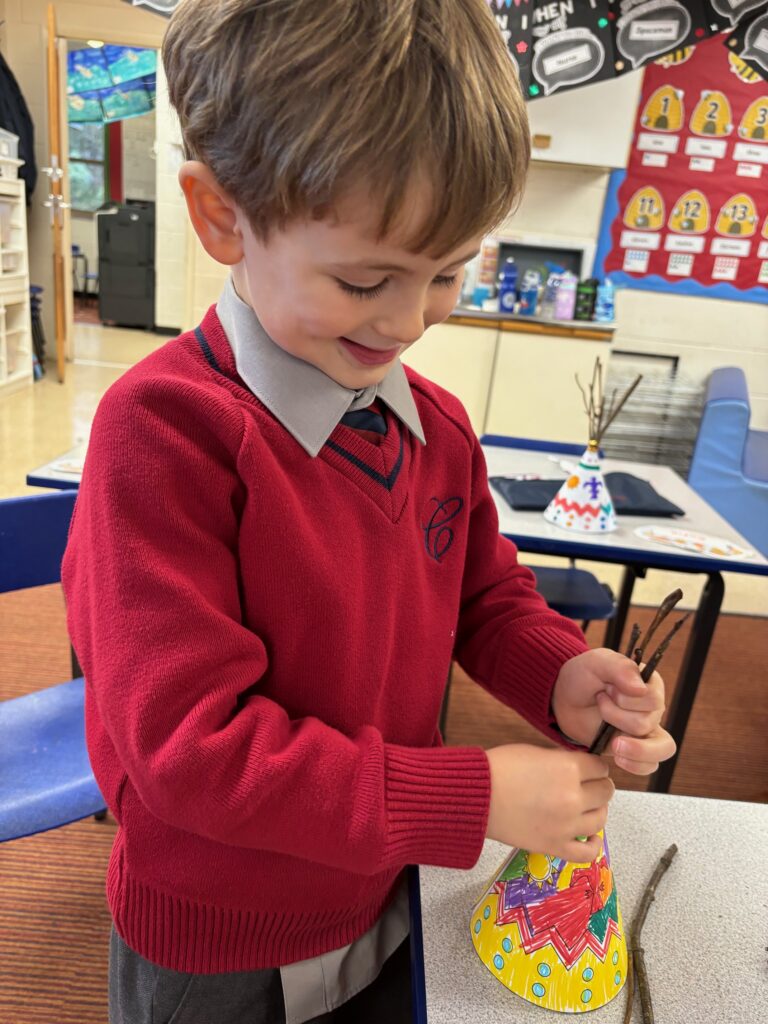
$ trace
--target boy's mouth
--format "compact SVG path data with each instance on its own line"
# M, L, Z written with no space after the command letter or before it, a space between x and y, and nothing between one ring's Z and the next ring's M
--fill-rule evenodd
M345 337L341 337L339 340L347 351L360 363L366 365L382 365L392 361L397 355L399 351L399 346L384 350L370 348L359 344Z

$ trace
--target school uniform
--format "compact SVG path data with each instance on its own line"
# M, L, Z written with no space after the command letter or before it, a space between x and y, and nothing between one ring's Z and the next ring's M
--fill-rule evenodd
M563 662L587 649L579 628L547 608L511 542L501 537L481 450L459 400L397 362L379 386L352 392L274 344L230 284L198 329L176 339L126 373L105 395L95 418L63 572L70 632L86 677L86 730L94 772L119 825L108 872L107 895L115 926L113 991L181 992L172 1024L201 1024L215 995L244 987L244 1010L213 1018L217 1023L285 1019L295 1024L336 1013L407 960L407 904L402 883L404 865L415 862L468 869L483 849L490 793L488 759L479 747L444 748L436 724L452 657L483 686L555 740L561 740L550 710L551 691ZM399 968L389 992L401 992L408 972Z

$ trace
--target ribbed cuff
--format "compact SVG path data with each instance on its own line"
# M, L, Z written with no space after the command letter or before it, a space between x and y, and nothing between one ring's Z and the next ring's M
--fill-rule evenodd
M490 768L485 752L480 748L468 747L424 749L385 745L385 801L387 817L387 833L384 862L423 864L466 869L474 866L482 849L486 833L490 796Z
M497 696L516 710L532 724L561 745L564 737L554 721L551 705L552 692L561 668L566 661L587 651L589 647L577 626L564 622L564 628L553 627L552 622L528 628L520 635L505 637L504 652L500 659Z

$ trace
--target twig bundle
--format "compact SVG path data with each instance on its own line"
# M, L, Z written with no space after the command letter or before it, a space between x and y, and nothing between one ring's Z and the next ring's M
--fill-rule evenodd
M617 389L613 389L607 408L603 391L603 364L597 356L593 370L592 379L586 392L576 373L575 378L581 392L589 423L589 440L598 446L610 425L642 379L642 375L638 374L634 381L617 400Z
M678 588L666 597L659 607L639 646L637 646L641 631L638 624L633 625L625 655L639 665L642 663L647 646L658 628L671 612L683 596L683 592ZM641 672L641 679L647 684L672 640L691 614L687 613L678 620L648 659ZM602 754L617 731L615 727L604 721L588 751L592 754Z

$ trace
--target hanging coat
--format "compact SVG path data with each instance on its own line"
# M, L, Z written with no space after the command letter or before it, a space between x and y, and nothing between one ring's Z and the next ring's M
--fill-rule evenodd
M4 57L0 53L0 127L11 132L19 137L19 159L25 161L19 170L20 177L25 180L27 205L30 205L37 178L37 171L34 147L34 126L27 105L16 80Z

